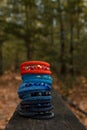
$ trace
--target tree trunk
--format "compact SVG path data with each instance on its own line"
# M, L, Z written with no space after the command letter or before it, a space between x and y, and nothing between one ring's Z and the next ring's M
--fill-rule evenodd
M25 9L26 13L25 11L26 15L25 13L26 17L25 28L25 40L24 38L25 42L26 52L27 60L31 60L32 58L32 52L31 48L32 50L31 46L32 48L31 43L31 36L30 27L29 27L31 23L30 22L30 9L29 5L25 5Z
M79 44L80 36L80 28L81 27L77 26L77 38Z
M60 41L61 45L60 56L61 64L61 68L60 72L62 75L66 74L66 69L65 56L65 42L64 29L63 18L63 14L62 13L60 0L58 0L58 1L60 12L59 20L60 24Z
M17 72L19 68L19 63L18 65L19 61L19 54L18 49L17 47L15 54L15 67L14 65L15 72Z
M77 43L76 48L78 55L78 57L80 57L79 50L80 38L81 26L80 25L79 16L79 14L77 18L78 18L76 29L76 38L77 40L76 45ZM77 65L75 69L76 69L75 73L78 75L81 74L81 69L80 71L78 61L77 58L75 62L76 64Z
M72 76L74 75L74 62L73 59L74 61L73 57L74 59L73 55L74 47L73 43L74 37L74 27L73 20L71 18L70 25L71 23L70 30L70 52L69 50L70 56L70 67L69 71Z
M32 50L30 38L28 38L27 34L25 40L26 52L27 60L31 60L32 58Z
M61 52L60 56L61 62L61 72L60 70L61 74L66 74L66 70L65 57L65 45L64 36L63 32L64 32L62 24L61 25L61 30L60 28L61 33L60 31L61 35L60 34L61 47Z
M51 44L53 47L54 43L54 30L53 25L52 23L51 32Z
M0 41L0 77L3 73L3 61L2 48L2 44L3 46L2 41Z

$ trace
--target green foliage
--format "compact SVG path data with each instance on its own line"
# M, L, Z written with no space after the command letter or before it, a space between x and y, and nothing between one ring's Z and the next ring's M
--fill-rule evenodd
M66 65L66 69L67 75L71 66L69 61L73 58L74 64L75 74L79 73L81 73L86 76L86 48L87 50L86 41L86 33L85 31L87 27L87 9L84 5L84 4L83 0L66 0L68 1L60 0L24 0L14 1L14 3L11 2L13 1L7 0L6 10L5 10L3 5L2 9L4 13L3 18L1 15L0 18L0 29L1 27L0 34L0 38L3 50L3 66L4 70L16 68L17 64L19 65L22 62L28 60L42 60L47 61L52 64L51 65L54 72L58 75L60 75L61 61L60 54L64 54L63 58L64 62ZM61 33L64 35L64 52L61 52L61 43L62 39L60 39ZM73 51L73 57L71 55L70 50L70 46L71 42L72 42L74 50ZM72 34L70 29L73 23L73 35ZM61 19L62 21L63 30L62 31L60 27L61 23ZM71 39L72 35L73 36L72 40ZM55 21L55 26L54 24Z
M12 40L4 43L3 46L3 66L4 70L14 70L15 65L14 67L16 59L18 58L18 64L17 62L18 66L19 66L21 62L25 61L26 59L26 49L23 42L14 38L13 39L12 37L13 41Z

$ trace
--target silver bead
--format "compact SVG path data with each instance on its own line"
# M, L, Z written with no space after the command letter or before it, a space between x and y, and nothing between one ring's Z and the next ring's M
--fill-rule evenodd
M39 91L38 96L41 96L43 94L40 92Z

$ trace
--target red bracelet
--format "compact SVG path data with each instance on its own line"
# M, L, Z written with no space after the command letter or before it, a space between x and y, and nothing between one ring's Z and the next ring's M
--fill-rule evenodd
M50 64L46 62L40 61L27 61L29 62L25 62L20 65L21 73L22 74L51 74L50 68Z

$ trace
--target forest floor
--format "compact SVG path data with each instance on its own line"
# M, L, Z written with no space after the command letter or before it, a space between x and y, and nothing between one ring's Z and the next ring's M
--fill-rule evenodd
M0 78L0 130L3 130L11 117L13 113L14 112L17 105L20 101L17 94L17 90L21 82L21 79L20 74L17 74L9 72L5 72L5 74L1 77ZM74 86L67 91L68 99L72 100L75 104L79 106L83 111L87 112L87 79L84 79L86 78L80 76L77 80L78 80L78 83L74 84ZM82 113L77 111L76 109L68 105L68 107L70 107L70 108L80 120L87 128L87 115L82 114ZM66 95L64 91L61 88L59 84L54 83L54 85L53 85L55 89L57 89L60 94Z

